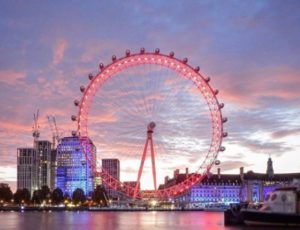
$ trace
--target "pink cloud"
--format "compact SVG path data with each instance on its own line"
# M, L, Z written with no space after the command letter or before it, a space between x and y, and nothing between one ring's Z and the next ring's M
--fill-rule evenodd
M89 45L83 48L85 49L80 58L81 61L85 63L92 62L97 62L97 57L101 56L101 53L104 53L104 51L110 50L123 50L122 54L124 57L125 53L126 48L127 49L126 45L120 42L101 40L103 41L93 41L88 44ZM109 58L108 60L107 57L105 61L109 61Z
M53 51L53 64L55 65L59 64L62 60L64 56L64 54L68 44L66 40L62 38L63 39L59 39L56 44Z
M21 72L12 70L0 70L0 82L10 85L16 85L21 83L26 78L27 74L25 72Z
M1 125L0 128L7 133L12 133L29 132L27 131L31 129L30 125L26 125L20 124L13 122L15 123L5 121L1 121Z
M244 74L243 78L239 78L236 74L231 76L227 74L216 75L217 83L220 87L220 94L219 98L224 98L224 100L238 105L244 107L252 108L259 105L262 97L275 97L280 98L284 100L291 100L295 99L300 98L300 92L298 89L300 85L299 71L289 68L285 66L277 66L273 67L253 69L247 73L242 73Z
M272 134L272 137L277 139L279 138L283 138L289 136L296 135L300 135L300 128L298 128L294 129L282 130L277 131Z
M102 123L110 123L118 121L117 117L114 111L110 110L112 111L108 111L104 114L98 115L90 115L88 119L90 124L92 124L90 125L97 123L95 124Z

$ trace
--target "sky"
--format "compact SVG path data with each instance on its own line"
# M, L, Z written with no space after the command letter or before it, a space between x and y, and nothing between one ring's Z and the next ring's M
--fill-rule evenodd
M245 171L266 172L267 158L272 157L275 173L300 172L299 152L300 120L300 2L295 0L249 1L228 1L0 1L0 8L0 182L9 183L14 191L16 184L16 156L18 147L31 147L33 140L32 135L33 113L39 109L41 139L51 140L51 133L47 120L47 115L55 116L59 129L66 136L76 129L76 123L71 121L70 116L77 113L77 108L73 106L73 101L82 97L78 87L89 84L87 77L89 73L97 74L99 62L106 64L111 63L111 56L123 57L126 49L134 53L144 46L147 51L153 51L157 48L167 54L172 50L179 59L187 57L191 66L200 66L202 75L211 77L211 86L219 90L218 99L226 105L221 113L229 119L224 128L230 135L223 141L227 151L219 153L221 173L239 173L239 167L245 167ZM129 80L132 76L148 74L146 67L142 67L128 73L127 77L118 76L104 87L97 97L99 106L95 103L91 113L92 138L98 148L98 159L122 154L121 168L124 181L133 167L138 167L141 152L135 151L131 154L111 144L118 139L103 131L119 132L120 136L128 126L118 126L119 122L125 121L125 117L119 116L122 107L112 101L122 97L121 92L130 92L134 90L135 96L127 95L122 104L130 108L140 108L138 94L159 95L168 99L168 88L177 83L166 84L170 76L162 71L163 82L158 80L147 85L147 80L140 80L141 86ZM164 158L163 151L170 148L179 150L168 158L175 164L169 169L160 174L161 179L167 173L171 177L173 168L179 166L178 162L189 163L188 167L193 168L193 159L198 159L198 154L190 158L178 151L189 146L190 153L201 145L205 146L206 140L211 137L196 130L197 125L205 124L204 107L192 98L197 94L191 88L177 87L172 96L178 102L174 109L164 110L156 117L157 129L157 162ZM180 138L169 128L160 129L159 123L172 113L179 120L182 112L188 109L195 111L199 108L198 113L189 113L190 119L179 124L182 130ZM135 134L127 136L140 138L139 147L144 147L146 127L138 129ZM130 143L130 138L123 138L121 147ZM153 105L161 100L147 97ZM116 148L115 152L104 151L111 146ZM133 126L137 120L131 117L130 122ZM149 122L148 118L143 120L143 127ZM112 127L120 127L116 131L112 131ZM156 90L154 94L150 93L151 89ZM203 103L200 94L199 103ZM105 125L109 119L109 127Z

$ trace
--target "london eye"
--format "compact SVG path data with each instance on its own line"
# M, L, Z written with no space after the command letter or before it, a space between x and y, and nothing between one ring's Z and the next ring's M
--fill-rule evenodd
M218 90L213 89L210 85L210 78L202 75L199 67L189 66L187 58L177 59L172 51L168 55L162 54L158 48L153 52L148 52L142 47L138 53L131 53L128 49L124 56L119 58L113 55L110 63L106 65L101 63L97 72L88 76L90 82L85 86L81 86L82 98L73 102L78 108L78 114L72 116L72 120L76 121L78 136L82 138L90 137L97 147L97 158L118 158L121 163L121 179L115 178L103 168L96 168L92 170L100 175L103 183L112 189L123 193L127 196L138 199L143 198L155 198L162 199L175 197L185 192L195 184L201 182L215 164L221 163L217 159L219 152L226 150L222 145L222 139L228 135L223 129L223 124L228 119L223 117L221 110L225 105L217 100ZM175 170L185 170L183 180L167 184L168 178L172 176ZM125 182L134 181L134 185Z

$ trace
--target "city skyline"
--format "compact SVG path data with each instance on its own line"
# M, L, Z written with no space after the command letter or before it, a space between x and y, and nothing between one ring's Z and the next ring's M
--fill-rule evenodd
M16 181L17 147L32 147L33 139L32 135L33 113L40 109L40 118L41 140L51 140L51 134L46 115L55 115L60 131L64 131L64 136L71 136L71 131L76 129L75 123L71 121L70 116L77 113L72 101L81 97L79 86L88 84L88 73L96 74L99 62L110 63L113 54L121 58L127 48L136 53L143 46L148 52L160 48L162 53L175 52L175 56L181 59L187 57L192 66L200 65L202 74L211 77L211 85L220 90L218 99L225 104L222 114L230 119L224 126L230 137L223 140L227 151L219 153L221 172L236 172L239 167L258 172L265 172L267 159L272 156L275 172L300 172L300 163L296 161L300 146L297 142L300 135L299 101L300 71L300 35L298 1L273 1L233 2L229 4L222 2L175 2L171 4L158 2L133 2L125 3L114 1L107 3L94 1L90 6L80 2L73 4L68 2L38 3L17 1L0 3L0 23L1 42L0 71L1 103L0 130L0 182L7 182L15 191ZM113 110L108 110L100 116L103 122L117 122ZM140 161L141 153L137 153L133 156ZM123 171L121 162L121 174L130 172ZM99 151L97 158L102 159Z

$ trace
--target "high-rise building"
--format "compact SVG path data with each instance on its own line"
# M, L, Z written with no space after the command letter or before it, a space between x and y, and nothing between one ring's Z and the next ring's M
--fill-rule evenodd
M38 152L40 161L39 176L40 181L39 183L39 187L41 187L45 185L51 188L51 149L52 145L51 142L50 142L46 140L39 140L37 141L36 142L36 148Z
M120 180L120 163L119 159L102 159L102 168L113 177L117 179L118 180Z
M39 188L39 174L40 156L37 152L35 148L18 148L17 151L17 188L20 189L26 188L31 192L29 193L33 194L33 191Z
M81 138L81 139L77 136L73 136L71 137L64 137L61 142L57 147L57 153L56 158L57 162L56 181L56 187L59 187L65 193L67 193L71 196L75 189L80 188L84 191L86 195L90 195L94 188L94 183L95 174L94 170L96 165L96 148L92 141L88 138Z
M56 183L56 166L57 168L56 157L57 151L56 149L52 149L51 151L51 155L50 172L50 189L53 190L55 189Z
M119 159L102 159L102 169L104 170L113 177L117 179L118 180L120 180L120 163ZM110 199L117 199L121 196L117 192L109 188L108 185L104 184L104 186Z

